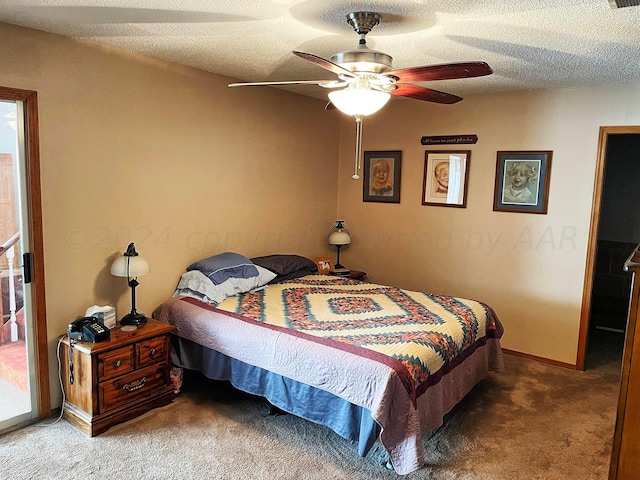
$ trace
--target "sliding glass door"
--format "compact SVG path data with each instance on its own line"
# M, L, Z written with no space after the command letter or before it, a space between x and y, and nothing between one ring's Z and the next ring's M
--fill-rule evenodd
M0 331L0 432L28 423L38 417L37 387L34 356L34 332L31 311L31 274L29 262L28 196L27 198L25 115L23 102L0 99L0 287L2 298L0 305L2 324Z

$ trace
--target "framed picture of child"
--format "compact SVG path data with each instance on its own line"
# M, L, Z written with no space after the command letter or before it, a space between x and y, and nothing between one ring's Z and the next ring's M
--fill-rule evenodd
M546 214L547 212L552 156L552 151L498 151L497 156L493 211Z
M430 205L466 208L466 202L471 151L435 150L427 150L425 154L423 184L422 205Z
M364 151L364 160L363 202L371 202L400 203L400 184L402 151L393 150L395 151Z

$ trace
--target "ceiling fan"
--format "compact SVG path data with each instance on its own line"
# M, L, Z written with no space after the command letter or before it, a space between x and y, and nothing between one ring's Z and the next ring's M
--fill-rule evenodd
M356 48L335 54L328 60L310 53L292 51L295 55L337 75L337 79L325 80L274 81L233 83L228 87L253 86L269 86L303 84L310 84L333 90L329 94L330 100L325 109L329 110L336 108L345 113L355 117L357 126L355 179L359 178L358 174L362 135L362 117L374 113L384 106L392 95L443 104L451 104L461 101L462 97L413 84L419 82L477 77L493 74L491 67L484 62L464 62L414 67L396 70L392 69L392 57L385 53L370 49L366 46L366 36L381 20L381 16L375 12L361 11L347 14L346 20L360 36L359 44Z

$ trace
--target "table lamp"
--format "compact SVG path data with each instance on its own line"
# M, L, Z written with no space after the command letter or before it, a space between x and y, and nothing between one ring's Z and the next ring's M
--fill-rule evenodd
M340 264L340 249L344 246L351 244L351 237L349 229L345 225L343 220L336 220L329 232L327 238L327 242L337 248L337 260L335 265L335 269L344 269L345 267Z
M132 306L131 311L120 320L121 325L139 325L145 323L147 320L146 314L136 311L136 304L135 289L139 284L136 277L146 275L150 273L150 267L146 260L139 256L135 248L134 243L130 243L126 251L122 256L117 258L111 266L110 273L115 276L123 277L127 277L129 286L131 287L132 301Z

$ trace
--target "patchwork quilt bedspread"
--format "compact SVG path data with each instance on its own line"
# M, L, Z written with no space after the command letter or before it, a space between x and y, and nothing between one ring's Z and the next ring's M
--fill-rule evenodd
M438 378L437 372L485 337L500 338L502 330L493 312L488 306L473 300L410 291L388 286L360 282L332 276L315 275L270 286L266 289L228 298L216 307L266 324L283 327L332 341L337 348L355 351L354 347L361 347L369 351L363 355L386 362L396 370L413 401Z
M503 368L499 342L502 326L491 308L477 301L418 292L324 275L310 275L297 279L270 285L263 289L228 298L215 307L189 297L176 297L168 300L154 312L154 317L176 325L178 335L247 363L330 392L352 403L368 409L382 428L380 441L388 452L397 473L404 474L419 468L423 462L421 408L432 408L421 403L421 396L440 381L442 377L471 356L473 365L481 365L478 375L486 375L487 370L499 371Z

